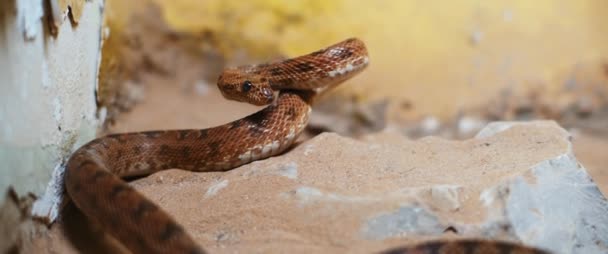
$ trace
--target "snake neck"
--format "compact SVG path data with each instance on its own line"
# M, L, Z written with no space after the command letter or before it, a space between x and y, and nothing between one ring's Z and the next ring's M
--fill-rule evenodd
M318 51L309 54L267 65L261 66L262 74L268 78L272 87L274 90L293 89L301 90L308 89L314 90L324 87L331 87L340 83L356 75L367 67L369 60L367 50L364 44L361 40L355 38L351 38Z

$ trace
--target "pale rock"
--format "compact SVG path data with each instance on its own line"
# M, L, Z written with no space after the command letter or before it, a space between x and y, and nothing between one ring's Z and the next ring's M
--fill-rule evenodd
M571 150L570 135L554 122L539 121L526 123L491 123L473 139L460 141L429 137L413 141L393 133L380 133L355 140L326 132L302 143L283 155L256 162L225 172L195 173L173 170L158 173L153 176L137 180L134 186L169 212L211 253L370 253L397 246L438 238L483 238L513 241L550 250L556 253L608 253L608 204L583 167L578 163ZM165 180L159 184L153 180L158 177L182 179L180 186Z

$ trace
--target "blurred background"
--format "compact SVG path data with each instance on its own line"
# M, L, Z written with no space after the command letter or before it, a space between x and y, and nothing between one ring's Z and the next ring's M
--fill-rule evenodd
M288 1L256 0L244 2L231 1L155 0L127 1L109 0L106 4L105 23L107 32L103 49L98 99L102 107L107 107L111 119L143 97L140 93L151 81L141 76L151 74L166 86L177 86L186 94L217 94L215 82L223 67L252 63L305 54L353 36L365 40L370 53L371 65L364 73L343 85L329 98L317 106L321 116L313 120L314 127L336 131L346 135L355 135L391 126L411 135L439 134L457 138L468 137L488 121L502 120L554 119L568 127L584 127L599 132L608 125L601 121L608 94L608 17L604 14L608 7L608 2L599 0L577 1L483 1L463 0L454 2L394 1L328 1L316 0ZM224 107L195 108L183 104L184 110L190 108L194 111L221 111ZM329 120L332 114L340 120L332 127ZM233 119L233 115L221 114Z

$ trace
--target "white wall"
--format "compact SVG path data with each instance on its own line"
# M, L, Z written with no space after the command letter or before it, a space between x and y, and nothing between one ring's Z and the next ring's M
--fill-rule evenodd
M66 12L60 11L60 24L56 38L47 32L46 15L42 0L0 0L0 7L0 194L0 198L4 198L4 194L10 185L21 195L32 193L40 197L47 190L47 199L57 197L56 181L51 181L52 176L60 179L62 172L59 166L76 147L93 138L99 122L96 116L95 91L100 54L103 0L86 1L78 24L72 24ZM45 205L38 204L39 213L49 213L51 209L48 201Z

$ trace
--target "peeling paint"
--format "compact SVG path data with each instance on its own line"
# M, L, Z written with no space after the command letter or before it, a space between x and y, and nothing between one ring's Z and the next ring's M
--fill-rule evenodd
M62 103L60 97L57 97L53 99L53 109L54 107L53 114L54 118L57 123L60 123L62 119L62 112L63 114L62 107Z
M85 2L86 1L80 0L49 0L52 1L57 1L59 5L60 10L65 13L69 12L73 18L73 22L78 23L79 23L80 20L82 16L82 12Z
M52 83L50 79L49 74L48 65L46 61L42 61L41 66L41 84L44 89L46 89L50 88Z
M17 2L17 12L19 25L23 31L24 36L26 40L34 40L37 36L40 30L41 26L41 19L43 15L43 7L40 0L21 0Z
M41 218L50 222L54 221L58 217L60 209L60 205L62 200L62 195L64 191L63 184L64 174L63 165L60 163L55 166L51 180L48 184L47 189L43 196L34 202L31 213L35 218Z
M103 14L103 0L80 1L86 15L77 26L67 22L58 27L59 33L52 37L46 31L44 18L49 2L45 0L10 0L14 4L14 10L1 9L6 5L0 4L0 11L4 22L0 23L4 39L0 40L0 52L0 75L2 79L0 87L0 163L6 167L0 167L0 190L5 190L12 186L18 195L32 194L40 197L31 213L51 222L56 218L63 193L61 179L64 171L61 165L74 149L95 137L99 122L95 116L96 108L94 93L99 65L102 18Z

